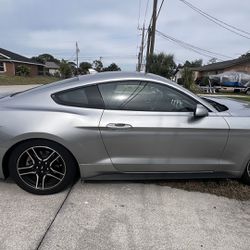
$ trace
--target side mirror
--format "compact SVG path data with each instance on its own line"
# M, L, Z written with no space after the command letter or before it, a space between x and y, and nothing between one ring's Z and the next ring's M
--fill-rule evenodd
M203 105L199 104L197 104L196 109L194 112L194 116L197 117L203 117L208 116L208 111Z

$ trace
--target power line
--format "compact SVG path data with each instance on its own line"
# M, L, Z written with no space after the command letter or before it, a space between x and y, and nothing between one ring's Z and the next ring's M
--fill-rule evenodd
M207 57L211 59L215 57L206 53L199 50L186 45L186 44L179 42L175 39L170 37L164 36L160 35L167 40L177 44L182 47L186 49L194 52L200 55ZM220 60L217 56L217 60L218 58L220 61L224 61L221 59Z
M147 0L146 9L145 9L144 22L143 23L145 24L148 10L149 2L149 0Z
M208 14L200 9L196 7L190 3L184 0L179 0L182 2L190 8L197 12L204 17L209 20L223 28L237 35L245 38L250 40L250 37L247 36L242 34L242 33L250 35L250 33L241 29L238 28L223 21Z
M140 25L141 11L141 0L139 0L139 7L138 20L138 24L137 29L139 29Z
M165 0L162 0L162 1L157 13L157 20L158 18L160 13Z
M145 47L147 46L146 55L146 61L148 60L149 56L153 54L154 50L155 41L156 23L162 9L163 3L164 5L165 0L162 0L160 6L158 10L157 9L157 4L158 0L154 0L153 5L153 11L148 27L148 29L145 29L147 12L148 10L149 0L148 0L146 6L144 21L143 23L142 42L140 49L140 51L138 54L138 65L137 69L140 70L142 66L142 62L144 59L143 52ZM146 72L147 70L147 65L146 67ZM146 32L143 31L147 30L146 31ZM145 43L143 42L146 41Z
M169 39L171 39L177 42L178 43L180 43L192 48L194 48L194 49L202 51L206 53L222 57L230 59L232 59L232 57L219 53L215 52L205 49L199 47L188 43L177 39L163 33L157 30L157 34L158 33L163 36Z
M158 34L162 37L168 40L169 41L173 42L184 48L192 51L196 53L210 58L214 58L216 54L216 58L220 60L221 61L223 61L224 60L220 58L223 57L232 59L231 57L218 53L214 52L204 49L198 47L187 43L172 37L161 32L157 31Z
M208 16L219 22L223 23L225 25L241 32L247 34L245 35L250 35L250 32L244 31L244 30L232 25L225 22L215 17L214 17L198 8L199 7L196 7L187 1L183 0L179 0L182 1L184 3L189 5L203 13L203 14Z

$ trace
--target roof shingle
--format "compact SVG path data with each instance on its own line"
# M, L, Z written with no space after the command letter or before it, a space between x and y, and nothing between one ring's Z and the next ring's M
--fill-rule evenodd
M250 64L250 57L243 57L245 58L241 58L225 61L216 63L205 65L200 67L192 68L193 71L201 71L199 72L206 71L212 71L224 69L237 65L249 62Z
M2 48L0 48L0 54L7 56L9 58L4 59L0 59L1 61L6 60L14 61L18 61L30 64L44 65L40 63L38 63L38 62L31 59L15 53Z

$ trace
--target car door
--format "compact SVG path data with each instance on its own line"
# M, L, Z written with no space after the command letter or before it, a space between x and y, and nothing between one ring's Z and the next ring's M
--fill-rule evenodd
M102 95L106 107L100 122L100 129L104 144L113 164L119 171L126 172L184 172L211 171L215 170L219 163L220 158L226 143L228 135L228 126L223 118L212 112L206 117L198 118L194 118L194 111L197 105L197 101L176 89L164 84L149 82L128 81L124 82L103 83L99 85L99 89Z

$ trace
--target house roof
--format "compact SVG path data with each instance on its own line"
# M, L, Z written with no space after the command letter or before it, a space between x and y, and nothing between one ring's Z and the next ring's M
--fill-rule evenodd
M192 68L193 71L200 71L198 72L207 71L212 71L225 69L233 66L243 64L249 62L250 64L250 57L243 57L245 58L241 58L230 60L224 61L222 62L214 63L206 65L200 67Z
M20 62L24 63L29 64L41 65L44 66L43 64L39 63L34 60L31 59L15 53L2 48L0 48L0 61L7 61Z
M59 69L60 68L59 65L58 65L54 62L48 61L45 63L45 67L51 69Z

